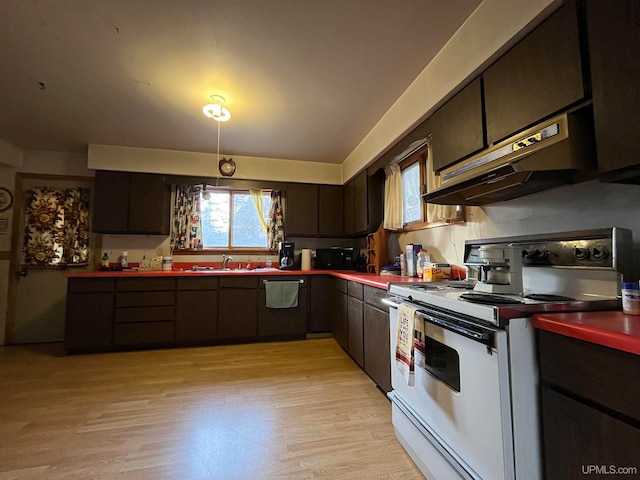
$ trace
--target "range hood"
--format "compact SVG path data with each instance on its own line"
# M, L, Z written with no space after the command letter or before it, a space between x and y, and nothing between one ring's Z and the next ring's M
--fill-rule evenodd
M450 205L483 205L512 199L574 182L581 173L596 170L595 137L591 110L587 108L575 112L565 113L543 122L476 155L437 172L433 171L433 162L428 162L428 191L422 195L423 202Z

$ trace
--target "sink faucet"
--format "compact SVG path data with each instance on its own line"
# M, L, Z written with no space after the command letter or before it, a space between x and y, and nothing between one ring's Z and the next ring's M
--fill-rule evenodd
M222 255L223 259L222 264L222 268L223 270L227 268L227 265L230 260L233 260L233 257L229 256L228 256L225 254Z

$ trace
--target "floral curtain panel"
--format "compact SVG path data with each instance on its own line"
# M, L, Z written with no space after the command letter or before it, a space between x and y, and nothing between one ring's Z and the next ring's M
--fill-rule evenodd
M268 248L271 250L277 250L279 242L284 241L284 219L282 207L282 195L280 190L273 190L271 193L271 202L269 215L268 236Z
M90 190L85 188L63 189L55 189L40 187L26 191L26 205L25 230L23 250L24 256L24 265L31 268L45 267L52 268L62 268L88 265L89 255L89 206Z
M177 185L176 190L173 212L173 222L171 234L171 244L172 250L184 250L199 249L203 248L201 219L200 198L200 190L191 186Z

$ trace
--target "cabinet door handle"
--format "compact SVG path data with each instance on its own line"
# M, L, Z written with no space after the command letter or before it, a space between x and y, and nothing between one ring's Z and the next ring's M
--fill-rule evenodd
M263 284L265 284L271 281L271 282L278 281L276 280L263 280ZM300 284L304 284L305 282L305 280L303 279L298 279L298 280Z

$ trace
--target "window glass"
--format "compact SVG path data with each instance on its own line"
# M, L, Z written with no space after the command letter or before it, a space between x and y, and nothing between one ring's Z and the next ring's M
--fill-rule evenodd
M226 191L209 189L201 197L201 211L202 233L204 248L227 248L232 247L245 248L249 247L260 248L267 248L267 233L259 217L253 198L249 191ZM267 223L270 204L270 191L262 191L262 217Z
M422 220L420 174L420 162L416 162L402 170L401 175L402 183L403 205L403 224Z

